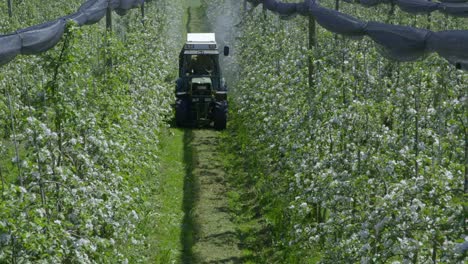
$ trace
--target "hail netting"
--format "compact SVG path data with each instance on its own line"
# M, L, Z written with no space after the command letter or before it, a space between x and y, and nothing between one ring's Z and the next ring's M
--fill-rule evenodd
M379 51L387 58L399 61L410 61L418 59L431 52L436 52L458 68L468 71L468 31L464 30L455 30L435 32L428 30L405 26L393 25L376 22L365 22L343 13L330 9L319 6L314 0L306 0L302 3L284 3L274 0L247 0L256 6L262 2L265 8L284 17L288 17L296 15L313 16L322 27L332 32L350 37L358 38L366 36L370 37L379 47Z
M28 55L37 54L45 51L55 46L61 38L64 32L67 20L73 20L80 26L93 24L98 22L106 15L106 11L109 6L114 11L120 15L124 15L129 10L140 6L144 4L144 0L89 0L82 4L76 13L62 17L56 20L48 22L28 28L18 30L13 33L5 35L0 35L0 65L6 64L13 59L19 54Z
M392 3L398 6L402 10L409 13L416 14L425 14L437 11L453 16L462 17L468 17L468 0L449 0L438 2L433 2L426 0L357 0L357 2L363 5L368 7L375 6L381 4L387 4Z

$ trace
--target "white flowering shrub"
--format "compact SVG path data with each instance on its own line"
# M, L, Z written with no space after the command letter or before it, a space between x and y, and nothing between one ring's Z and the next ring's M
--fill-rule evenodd
M114 14L114 32L106 32L105 23L79 28L70 23L62 40L56 47L40 56L31 57L21 56L2 68L0 75L0 191L0 262L29 263L132 263L145 261L141 255L128 255L130 244L134 253L145 247L144 238L136 227L147 212L144 203L146 195L154 186L143 186L141 180L142 176L158 174L158 145L160 134L171 111L173 74L177 66L178 46L174 44L178 39L167 25L171 18L167 10L179 12L180 1L158 1L147 4L144 26L137 9L120 18ZM1 17L0 27L5 33L43 21L38 18L55 18L74 12L82 1L71 1L38 7L37 1L22 1L14 5L15 18ZM20 24L20 17L29 17L28 25Z
M262 261L284 263L307 263L316 261L323 263L463 263L466 252L466 227L467 123L467 74L448 65L435 55L414 63L396 63L384 59L369 39L353 40L334 35L317 26L317 46L311 51L307 50L308 19L301 17L283 20L275 14L262 11L261 6L244 13L235 47L239 69L235 86L231 89L229 123L233 146L229 149L244 159L238 167L246 172L238 174L246 184L252 186L256 203L268 232L274 254L264 254ZM468 29L464 19L450 18L434 13L430 17L409 15L384 5L366 9L358 5L341 3L342 11L364 20L382 21L437 30ZM313 58L313 87L308 84L308 56ZM333 8L336 1L323 1L322 5Z

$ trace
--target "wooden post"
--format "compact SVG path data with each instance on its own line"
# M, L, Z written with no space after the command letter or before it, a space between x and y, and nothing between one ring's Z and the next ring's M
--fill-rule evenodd
M108 31L112 31L112 11L110 6L108 6L106 14L106 28Z
M141 22L144 27L145 25L145 1L143 1L140 7L141 13Z
M468 194L468 121L465 117L465 121L461 124L463 124L464 134L465 144L464 149L465 153L464 176L464 195L467 196ZM465 204L463 207L464 209L464 215L463 219L464 226L464 230L465 234L467 232L466 217L468 214L468 205ZM465 106L465 114L468 110L468 106L466 103Z
M247 12L247 0L244 0L243 5L243 11L246 12Z
M465 156L464 173L464 191L465 195L468 194L468 129L465 125L464 129L465 135L464 134L465 140Z
M309 13L308 22L308 80L308 85L309 87L308 92L308 96L310 108L308 115L310 121L315 108L314 101L316 91L315 86L314 78L313 76L315 71L313 59L314 59L313 52L316 45L316 21L314 17ZM323 219L321 213L322 212L321 207L319 203L314 203L315 219L317 223L321 223Z
M339 11L340 5L340 0L335 0L335 10L338 11ZM338 34L334 34L334 39L336 43L338 40ZM342 62L342 70L344 66L344 65Z
M13 16L12 7L12 0L7 0L8 9L8 13L10 18Z
M430 11L427 15L427 20L428 24L426 28L429 30L431 30L432 19L431 18L431 13ZM432 0L427 0L430 2L432 2Z
M110 46L109 39L110 36L108 34L110 34L112 31L112 10L110 6L110 4L108 4L106 15L106 36L107 34L106 40L107 43L106 44L108 51L107 49L106 56L107 56L106 61L106 65L110 68L112 68L112 58L109 51Z
M309 54L308 63L308 83L311 94L311 95L315 96L314 91L314 87L315 83L314 82L313 75L315 71L314 66L312 53L316 44L316 22L315 18L311 15L309 15L309 22L308 47Z

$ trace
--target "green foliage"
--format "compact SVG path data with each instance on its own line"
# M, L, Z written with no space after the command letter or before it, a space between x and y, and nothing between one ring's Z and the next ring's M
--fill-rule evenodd
M172 36L168 24L167 10L178 11L180 2L162 1L148 5L144 27L135 11L122 18L115 17L115 33L106 32L104 24L80 28L70 23L62 40L55 48L38 57L19 57L9 64L2 67L0 75L0 136L0 175L2 181L0 203L0 262L27 263L106 263L145 262L147 257L146 231L141 229L141 223L148 220L150 208L145 202L157 186L146 185L148 179L159 175L158 159L160 135L171 112L172 92L172 78L176 68L177 36ZM2 18L0 24L9 31L21 26L16 20L24 16L33 17L44 9L48 11L46 18L56 18L75 10L78 3L54 4L37 7L37 2L23 1L16 6L15 19ZM37 17L26 21L31 25L39 22Z
M253 246L260 258L259 263L317 263L424 263L432 261L444 263L462 263L464 256L459 247L466 238L466 209L462 204L466 171L467 74L455 69L435 55L414 63L396 63L383 59L369 39L353 40L340 37L318 28L318 45L311 51L307 50L308 20L300 17L282 21L277 15L257 9L244 15L236 45L236 59L240 68L236 75L238 84L231 90L229 128L233 146L229 150L241 158L235 168L243 168L236 181L245 191L244 203L250 204L253 196L259 216L253 217L262 223L268 238L257 240L264 245L263 249ZM425 16L412 16L399 11L389 15L387 6L366 9L360 6L342 3L343 12L365 20L386 21L436 30L468 29L464 20L433 13L429 19ZM315 85L309 89L307 68L309 56L313 59ZM324 1L323 6L334 7L335 1Z

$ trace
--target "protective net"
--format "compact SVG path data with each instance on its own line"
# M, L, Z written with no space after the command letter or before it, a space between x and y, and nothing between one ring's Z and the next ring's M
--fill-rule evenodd
M11 60L17 55L21 53L21 49L22 45L20 36L17 34L12 34L10 35L5 35L0 37L0 65L6 64L7 63Z
M115 8L113 5L112 7L115 12L120 15L125 15L130 9L138 7L144 4L144 0L115 0L110 2L116 5Z
M369 7L378 5L384 3L391 3L391 0L361 0L358 2L363 5Z
M429 30L413 28L404 26L391 25L375 22L369 22L365 30L366 34L377 44L382 48L379 49L387 58L399 61L410 61L418 59L427 54L426 41L431 32Z
M375 22L366 22L334 10L321 7L313 0L306 0L301 3L283 3L276 0L247 0L256 6L262 2L265 8L284 17L290 17L295 15L314 16L319 24L329 31L349 37L359 38L367 35L380 47L380 51L388 58L400 61L410 61L418 59L430 52L435 52L459 68L468 70L468 31L459 30L436 32L410 27L391 25ZM76 13L36 26L20 30L14 33L0 36L0 65L6 64L20 54L38 54L51 48L59 41L63 34L66 22L73 19L79 26L94 24L101 20L105 15L108 7L122 15L131 9L144 4L144 0L89 0L82 5ZM432 3L425 0L395 0L406 10L412 10L416 13L425 13L438 10L448 14L459 16L467 16L468 10L468 4L458 0L449 0L457 3ZM392 0L359 0L369 5L389 2Z
M394 2L399 6L399 8L402 10L409 13L418 14L426 14L438 10L440 3L433 2L429 2L424 0L398 0Z
M448 60L451 63L457 66L457 68L468 70L468 36L467 31L450 30L448 31L433 32L427 40L427 44L428 50L436 52L441 56Z
M468 31L464 30L457 30L434 32L428 30L405 26L392 25L376 22L366 22L334 10L321 7L313 0L307 0L302 3L294 3L282 4L275 0L263 0L264 7L276 13L290 16L297 14L306 16L310 15L314 16L319 24L326 29L332 32L346 36L355 38L366 36L370 37L377 45L381 53L388 58L399 61L411 61L422 58L425 55L432 52L436 52L458 68L468 71ZM438 5L449 5L451 4L439 3ZM456 12L463 12L462 8ZM381 0L370 0L376 2ZM410 0L416 2L421 0ZM296 10L294 14L292 10Z
M108 7L109 1L105 0L90 0L84 4L86 8L80 8L78 12L79 12L83 13L86 18L85 25L89 25L94 24L100 21L106 14L106 12Z
M449 0L438 2L434 2L426 0L359 0L359 3L363 5L368 7L375 6L381 4L387 4L392 3L399 7L403 11L408 13L417 14L425 14L430 13L435 11L439 11L448 15L460 17L468 17L468 0Z
M468 3L458 4L460 3L441 3L440 6L439 11L449 15L461 17L468 17Z
M5 35L0 35L0 65L5 64L14 59L19 54L28 55L41 53L55 46L60 40L64 32L67 21L72 20L76 22L79 26L90 25L99 22L106 14L108 6L119 15L123 15L129 10L143 5L145 0L89 0L82 4L76 13L65 16L53 21L48 22L38 25L18 30L16 32Z
M361 37L365 35L366 23L350 16L331 9L329 9L317 6L314 6L310 9L319 24L326 29L332 32L344 35L350 37Z
M45 51L53 47L58 43L64 32L66 21L62 19L59 19L52 22L49 22L35 26L24 29L19 30L16 32L19 36L22 41L21 44L21 54L30 55L40 53Z
M440 2L451 3L461 3L468 2L468 0L439 0Z

